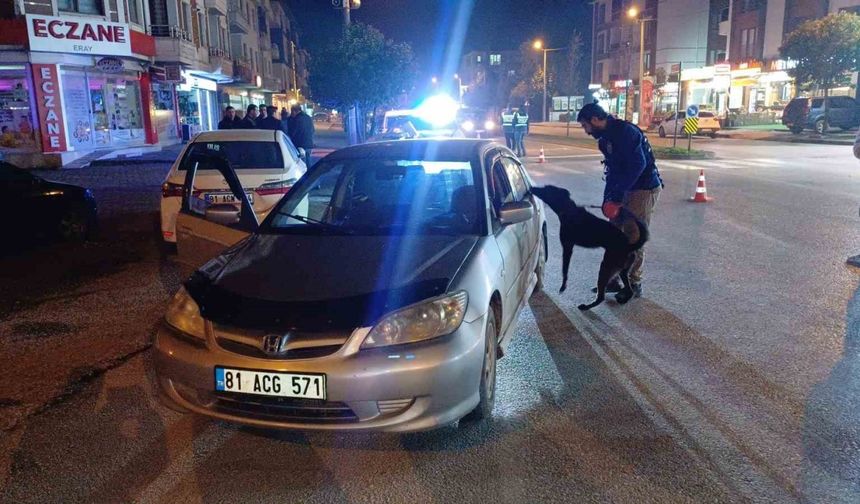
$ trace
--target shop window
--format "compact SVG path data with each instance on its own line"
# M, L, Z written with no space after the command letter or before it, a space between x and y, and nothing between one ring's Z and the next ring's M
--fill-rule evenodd
M14 70L0 70L0 152L9 149L34 149L36 146L33 126L31 121L28 83L25 66L22 66Z

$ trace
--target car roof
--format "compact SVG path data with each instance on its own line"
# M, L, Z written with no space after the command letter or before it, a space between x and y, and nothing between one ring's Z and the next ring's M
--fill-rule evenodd
M193 142L230 141L258 141L271 142L277 140L276 131L263 129L232 129L230 130L220 130L201 132L194 138Z
M326 156L327 160L366 158L416 160L434 159L445 160L470 160L481 155L489 149L502 146L494 141L486 139L446 139L414 139L374 142L347 147L336 151Z

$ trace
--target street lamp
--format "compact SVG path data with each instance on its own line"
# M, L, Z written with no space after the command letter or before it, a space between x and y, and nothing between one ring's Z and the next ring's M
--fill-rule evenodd
M644 117L644 27L646 22L656 20L653 18L645 18L640 16L640 12L638 8L632 5L627 12L627 16L631 19L635 19L640 27L640 40L639 45L640 49L639 62L639 75L638 79L639 85L639 105L638 109L639 115L639 122L641 123Z
M434 85L436 85L438 82L438 80L436 76L433 76L431 79L431 83Z
M547 106L547 53L550 52L563 50L567 48L544 48L544 44L542 40L538 39L533 42L533 48L543 52L543 98L542 117L543 121L547 120L548 113Z

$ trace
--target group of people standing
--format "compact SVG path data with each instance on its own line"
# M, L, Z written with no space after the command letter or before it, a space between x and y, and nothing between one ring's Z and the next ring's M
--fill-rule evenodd
M515 110L510 105L501 113L501 118L502 128L505 136L507 147L515 152L517 156L522 157L526 156L526 152L524 139L529 130L529 118L528 113L524 106Z
M312 118L298 105L293 105L289 113L286 109L281 109L280 118L276 117L277 107L270 105L259 105L252 104L247 107L245 115L241 120L237 115L235 108L231 106L226 107L224 117L218 124L218 130L239 129L260 129L282 131L289 137L295 146L304 150L304 160L307 166L310 166L311 152L313 148L315 130Z

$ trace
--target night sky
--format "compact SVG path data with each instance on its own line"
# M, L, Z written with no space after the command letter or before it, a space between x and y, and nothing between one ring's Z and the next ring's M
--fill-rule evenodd
M459 10L464 13L471 11L462 46L463 53L476 49L493 50L515 49L524 41L541 36L552 46L562 46L568 43L572 30L577 29L584 34L587 42L590 38L592 4L586 0L362 0L361 8L352 12L352 21L373 25L391 39L408 42L412 47L423 74L455 73L459 58L459 44L450 44L448 40L456 39L455 21ZM284 0L298 19L302 45L312 53L325 44L328 38L336 36L342 24L342 11L333 8L330 0Z

